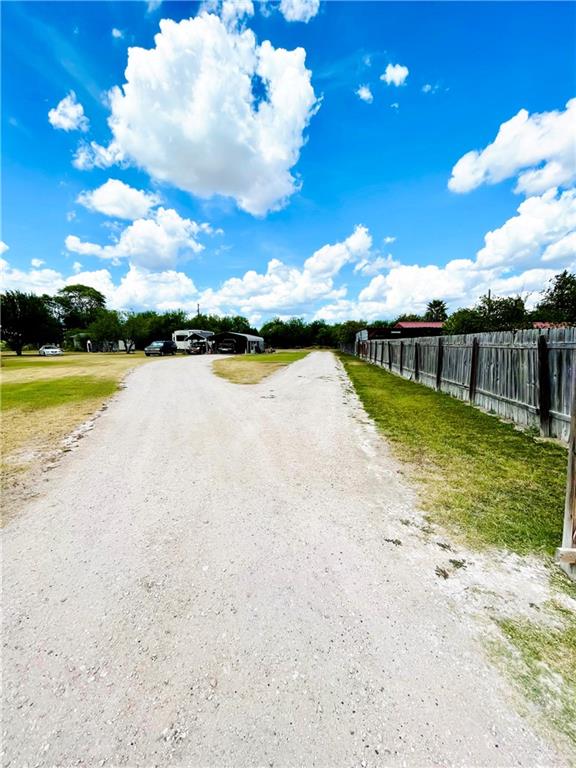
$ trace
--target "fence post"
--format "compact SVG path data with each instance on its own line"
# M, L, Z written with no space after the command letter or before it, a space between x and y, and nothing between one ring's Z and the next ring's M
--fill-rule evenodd
M538 365L539 399L540 434L545 437L550 436L550 402L551 404L550 391L549 358L549 352L546 338L543 334L538 337Z
M414 343L414 375L415 381L419 381L419 344L416 340Z
M572 399L571 422L568 456L567 484L562 545L556 552L556 560L567 574L576 581L576 368L572 376Z
M403 342L404 341L400 340L399 359L399 372L401 376L403 373L403 365L404 349Z
M436 388L439 392L441 388L442 379L443 357L443 351L444 353L443 345L443 341L442 337L438 337L438 347L437 360L436 383Z
M392 371L392 356L391 351L392 347L390 341L388 341L388 358L389 370Z
M380 363L380 366L383 367L384 365L384 352L385 344L383 340L381 343Z
M477 380L479 349L479 340L475 336L472 342L472 347L470 371L469 392L469 401L473 403L475 395L477 382Z

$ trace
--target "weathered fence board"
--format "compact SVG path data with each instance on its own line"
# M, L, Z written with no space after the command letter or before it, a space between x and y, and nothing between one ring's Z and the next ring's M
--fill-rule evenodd
M570 577L576 581L576 376L573 371L571 382L572 398L571 396L572 408L569 443L568 448L568 463L566 497L562 545L557 551L557 561Z
M358 356L397 374L466 401L470 401L484 410L510 420L522 426L532 426L538 428L541 434L568 441L572 400L571 382L576 362L576 327L557 329L527 330L453 336L363 341L357 344L355 352Z

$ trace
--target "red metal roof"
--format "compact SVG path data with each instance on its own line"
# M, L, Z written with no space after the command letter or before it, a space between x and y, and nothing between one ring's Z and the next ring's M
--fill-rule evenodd
M562 328L566 328L570 324L564 323L558 323L542 321L536 321L532 323L533 329L543 329Z
M400 321L394 325L394 328L442 328L444 323L439 321Z

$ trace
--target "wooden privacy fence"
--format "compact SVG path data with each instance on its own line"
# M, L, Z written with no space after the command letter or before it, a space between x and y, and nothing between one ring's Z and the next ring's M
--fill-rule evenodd
M433 337L357 341L355 353L361 358L404 377L472 403L487 411L526 427L537 427L541 435L569 441L573 370L576 364L576 327L541 330L528 330Z

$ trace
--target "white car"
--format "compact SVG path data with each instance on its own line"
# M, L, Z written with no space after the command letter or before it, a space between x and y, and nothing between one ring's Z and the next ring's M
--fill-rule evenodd
M52 356L63 355L63 350L59 347L55 345L51 344L46 344L41 347L39 351L39 355L44 356Z

